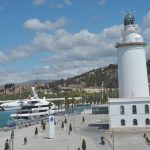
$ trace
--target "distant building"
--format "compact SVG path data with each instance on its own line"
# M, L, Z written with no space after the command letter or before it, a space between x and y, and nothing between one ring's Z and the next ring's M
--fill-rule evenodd
M82 91L85 91L87 93L99 93L103 92L116 91L118 89L112 88L83 88Z
M97 106L93 106L92 109L92 114L108 114L109 113L108 109L108 105L95 105Z
M81 90L85 91L87 93L99 93L103 90L99 88L85 88Z

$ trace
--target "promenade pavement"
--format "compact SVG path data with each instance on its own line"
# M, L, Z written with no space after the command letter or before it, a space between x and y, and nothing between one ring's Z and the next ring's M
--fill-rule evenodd
M26 128L19 129L15 129L14 132L14 149L12 150L78 150L79 146L81 150L82 150L81 146L82 144L82 140L85 139L87 148L86 150L111 150L112 148L112 140L113 142L112 136L112 132L108 130L101 130L99 127L95 126L91 127L87 125L94 123L102 119L102 120L106 118L106 116L83 114L81 115L75 115L57 116L55 117L56 121L55 129L56 135L54 139L49 139L49 127L47 122L46 126L46 130L44 132L42 129L40 124L26 127ZM145 141L143 137L143 134L145 131L150 138L150 132L146 130L132 132L127 130L126 132L118 131L114 131L114 150L148 150L150 149L150 145L148 145ZM4 150L5 140L10 138L11 131L0 131L0 150ZM66 124L64 129L61 128L61 124L65 117L67 118L67 124ZM105 141L106 141L105 145L100 144L100 139L102 135L106 138ZM69 126L70 122L72 125L73 130L69 135ZM35 129L36 126L38 127L38 135L36 136L34 135ZM24 145L24 137L28 138L27 139L27 143L28 144ZM83 115L85 119L85 121L83 124L82 119Z

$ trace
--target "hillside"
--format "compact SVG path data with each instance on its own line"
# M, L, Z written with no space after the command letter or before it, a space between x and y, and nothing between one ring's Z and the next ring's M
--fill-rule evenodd
M91 87L101 87L103 81L103 86L107 88L117 88L117 65L111 64L109 66L102 68L94 69L90 71L74 77L70 78L69 78L66 80L60 79L62 80L55 81L50 83L50 86L54 86L54 85L58 86L67 87L72 87L76 86L84 88Z
M109 66L102 68L94 69L90 71L74 77L70 78L69 78L66 80L60 79L62 80L55 81L50 83L50 86L57 86L68 87L72 87L76 86L85 88L90 87L101 87L103 81L103 86L106 88L117 88L118 86L118 81L117 72L118 70L117 65L113 64L110 64ZM147 63L148 77L150 83L150 60L148 60Z
M30 81L25 84L25 83L16 84L16 85L11 83L9 84L5 84L3 88L2 86L0 90L1 99L18 99L18 97L24 97L26 98L29 94L31 90L31 85L32 87L35 83L37 89L40 93L41 94L45 92L46 91L49 93L62 93L62 91L74 91L86 88L98 88L102 87L102 82L104 88L118 88L117 65L113 64L110 64L109 66L102 68L94 69L90 71L74 77L66 79L66 80L63 79L55 81L46 80L40 80ZM150 59L147 63L148 77L150 83ZM43 96L42 94L41 97ZM20 93L21 91L21 95Z

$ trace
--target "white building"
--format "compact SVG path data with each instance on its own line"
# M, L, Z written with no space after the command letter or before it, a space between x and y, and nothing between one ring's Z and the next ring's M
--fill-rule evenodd
M117 51L118 67L119 92L119 98L109 99L109 104L110 128L114 128L135 127L145 127L149 126L150 128L150 112L149 114L150 101L149 92L148 81L146 63L146 59L144 46L147 44L144 41L142 36L137 33L137 30L135 24L135 19L131 12L129 12L124 18L124 29L122 33L120 41L116 44Z

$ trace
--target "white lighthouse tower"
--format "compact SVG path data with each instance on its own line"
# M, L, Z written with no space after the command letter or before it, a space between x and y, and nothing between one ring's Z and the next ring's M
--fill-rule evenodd
M146 60L145 51L144 47L146 44L143 39L143 37L139 34L138 33L135 24L135 19L132 13L130 12L125 15L124 20L124 25L122 34L120 38L120 41L114 46L117 48L118 70L119 94L119 98L113 98L109 99L109 110L110 124L110 128L123 128L128 127L126 128L141 127L150 127L150 103L149 90L147 73Z
M120 98L133 97L148 97L149 95L148 78L147 76L146 59L144 47L146 44L144 41L142 36L137 33L137 30L135 26L135 19L131 12L129 12L124 18L124 28L120 42L116 44L117 51L118 67L119 90L119 96Z

